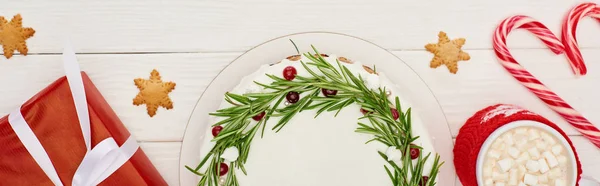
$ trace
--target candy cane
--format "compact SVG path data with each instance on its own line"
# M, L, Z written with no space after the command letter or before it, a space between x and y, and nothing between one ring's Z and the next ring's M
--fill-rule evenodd
M506 36L514 29L522 28L531 32L545 43L555 54L562 54L565 50L561 41L545 26L541 23L527 16L513 16L504 20L498 27L493 38L494 50L500 62L511 75L543 101L553 110L560 115L576 129L600 149L600 130L591 123L562 99L543 84L522 67L513 57L508 50L506 43Z
M584 75L587 73L587 69L578 46L578 43L576 37L576 31L579 21L583 18L587 16L594 17L600 21L600 10L595 3L584 3L577 6L570 11L564 21L562 28L562 36L561 36L565 49L566 56L570 63L573 71L577 75Z

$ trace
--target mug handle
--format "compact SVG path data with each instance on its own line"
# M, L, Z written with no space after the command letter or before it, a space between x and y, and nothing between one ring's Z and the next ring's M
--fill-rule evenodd
M579 185L582 186L600 186L600 181L598 181L590 177L584 176L582 176L579 182Z

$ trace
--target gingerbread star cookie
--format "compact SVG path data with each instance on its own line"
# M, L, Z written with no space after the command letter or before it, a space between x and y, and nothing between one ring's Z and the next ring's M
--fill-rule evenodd
M25 40L33 36L35 32L35 30L29 27L25 28L22 27L22 18L20 14L16 14L9 23L4 17L0 16L0 43L3 48L4 56L8 59L12 57L15 50L19 52L24 55L27 55L28 49Z
M154 69L151 73L150 79L141 79L143 78L134 79L134 82L140 92L137 95L133 100L133 104L138 106L142 104L146 104L148 115L152 118L155 114L160 105L168 110L173 108L173 104L171 100L168 95L175 88L176 84L173 82L164 82L162 81L158 71Z
M446 65L451 73L456 74L458 70L458 61L465 61L470 59L469 53L463 52L461 48L465 43L466 39L462 38L451 40L448 37L445 32L440 32L438 36L439 38L437 44L428 44L425 46L426 50L434 54L434 56L430 64L430 68L436 68L442 65Z

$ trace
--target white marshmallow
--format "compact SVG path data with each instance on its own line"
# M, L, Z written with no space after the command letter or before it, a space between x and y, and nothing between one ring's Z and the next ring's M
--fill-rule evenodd
M518 170L518 174L519 178L522 178L523 177L526 172L527 174L527 170L524 165L519 165L517 169Z
M230 147L226 148L221 155L221 159L222 158L227 162L231 162L236 161L240 154L238 148L234 146Z
M532 129L534 128L528 130L529 135L528 135L529 137L530 142L532 140L538 139L540 137L540 133L539 132L537 129Z
M507 145L505 144L507 143L501 143L497 149L497 150L504 151L505 150Z
M524 164L526 161L531 159L529 155L529 153L525 152L523 152L516 160L517 163L520 164Z
M508 150L508 154L514 158L518 158L520 153L520 152L517 148L513 147L509 147Z
M538 181L538 180L537 176L529 174L525 174L524 179L524 183L528 185L537 185Z
M543 153L543 155L547 162L550 168L554 168L554 167L558 166L558 161L554 155L548 151L547 151Z
M542 139L544 139L544 141L551 145L552 145L556 144L556 140L550 135L545 132L542 132L541 135Z
M545 159L539 159L538 162L541 174L542 173L546 173L550 169Z
M552 146L551 151L556 155L560 155L560 154L563 150L563 149L562 145L559 144L557 145Z
M539 171L539 165L538 161L532 160L528 160L526 164L526 167L530 173L534 173Z
M493 182L494 183L492 179L486 179L484 183L486 186L489 186L487 185L492 186L493 186Z
M488 156L496 159L500 158L500 156L501 154L495 150L493 149L488 151Z
M485 166L489 166L494 167L496 166L496 162L499 160L492 158L488 158L486 161Z
M519 179L518 176L518 170L516 169L511 169L509 172L509 180L508 184L511 185L515 185L517 184Z
M513 139L516 145L519 146L526 144L527 144L528 140L528 136L527 138L526 133L525 135L521 134L517 134L513 136Z
M540 150L544 150L548 147L547 146L546 142L543 141L538 139L538 140L535 141L535 143L536 147Z
M531 157L535 159L536 159L540 158L540 154L537 148L533 147L528 150L528 151Z
M525 127L522 127L515 129L515 134L527 134L527 128Z
M502 140L495 140L492 145L492 148L495 149L499 149L501 144L503 144Z
M556 179L554 185L555 186L566 186L566 181L561 179Z
M538 178L539 182L542 183L548 183L548 174L541 174L543 175L539 175Z
M500 173L495 171L492 174L492 179L496 181L500 181L507 180L508 178L508 174L506 173L502 174L504 173Z
M499 161L498 160L498 164L502 172L506 172L510 169L511 169L513 164L513 160L509 158L504 158L506 159L503 159Z
M494 185L497 186L504 186L506 185L502 182L498 182Z
M567 158L563 155L559 155L557 158L558 161L560 165L566 165L567 163Z
M504 143L506 143L508 145L513 145L514 143L513 137L511 133L507 133L503 135L503 139Z
M519 182L518 186L527 186L525 183L521 182Z
M550 170L548 174L548 177L551 179L555 179L560 177L561 175L561 170L558 168L554 168Z
M388 159L387 159L388 161L401 162L403 153L402 152L399 148L398 150L395 146L389 146L385 153Z
M492 175L493 167L491 166L484 166L483 171L483 176L486 178L490 178Z

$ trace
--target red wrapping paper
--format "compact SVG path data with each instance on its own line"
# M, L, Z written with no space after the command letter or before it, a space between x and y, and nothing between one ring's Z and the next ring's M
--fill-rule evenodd
M73 176L85 154L86 150L77 114L66 77L62 77L44 89L25 103L21 108L21 113L47 152L61 180L64 185L71 185ZM8 122L8 115L0 119L0 185L9 185L13 186L24 185L54 185L34 160L16 135ZM86 74L82 71L82 77L86 93L90 117L92 148L101 141L109 137L113 138L119 146L126 141L130 134ZM114 173L99 185L167 185L164 180L142 150L138 149L134 155Z

